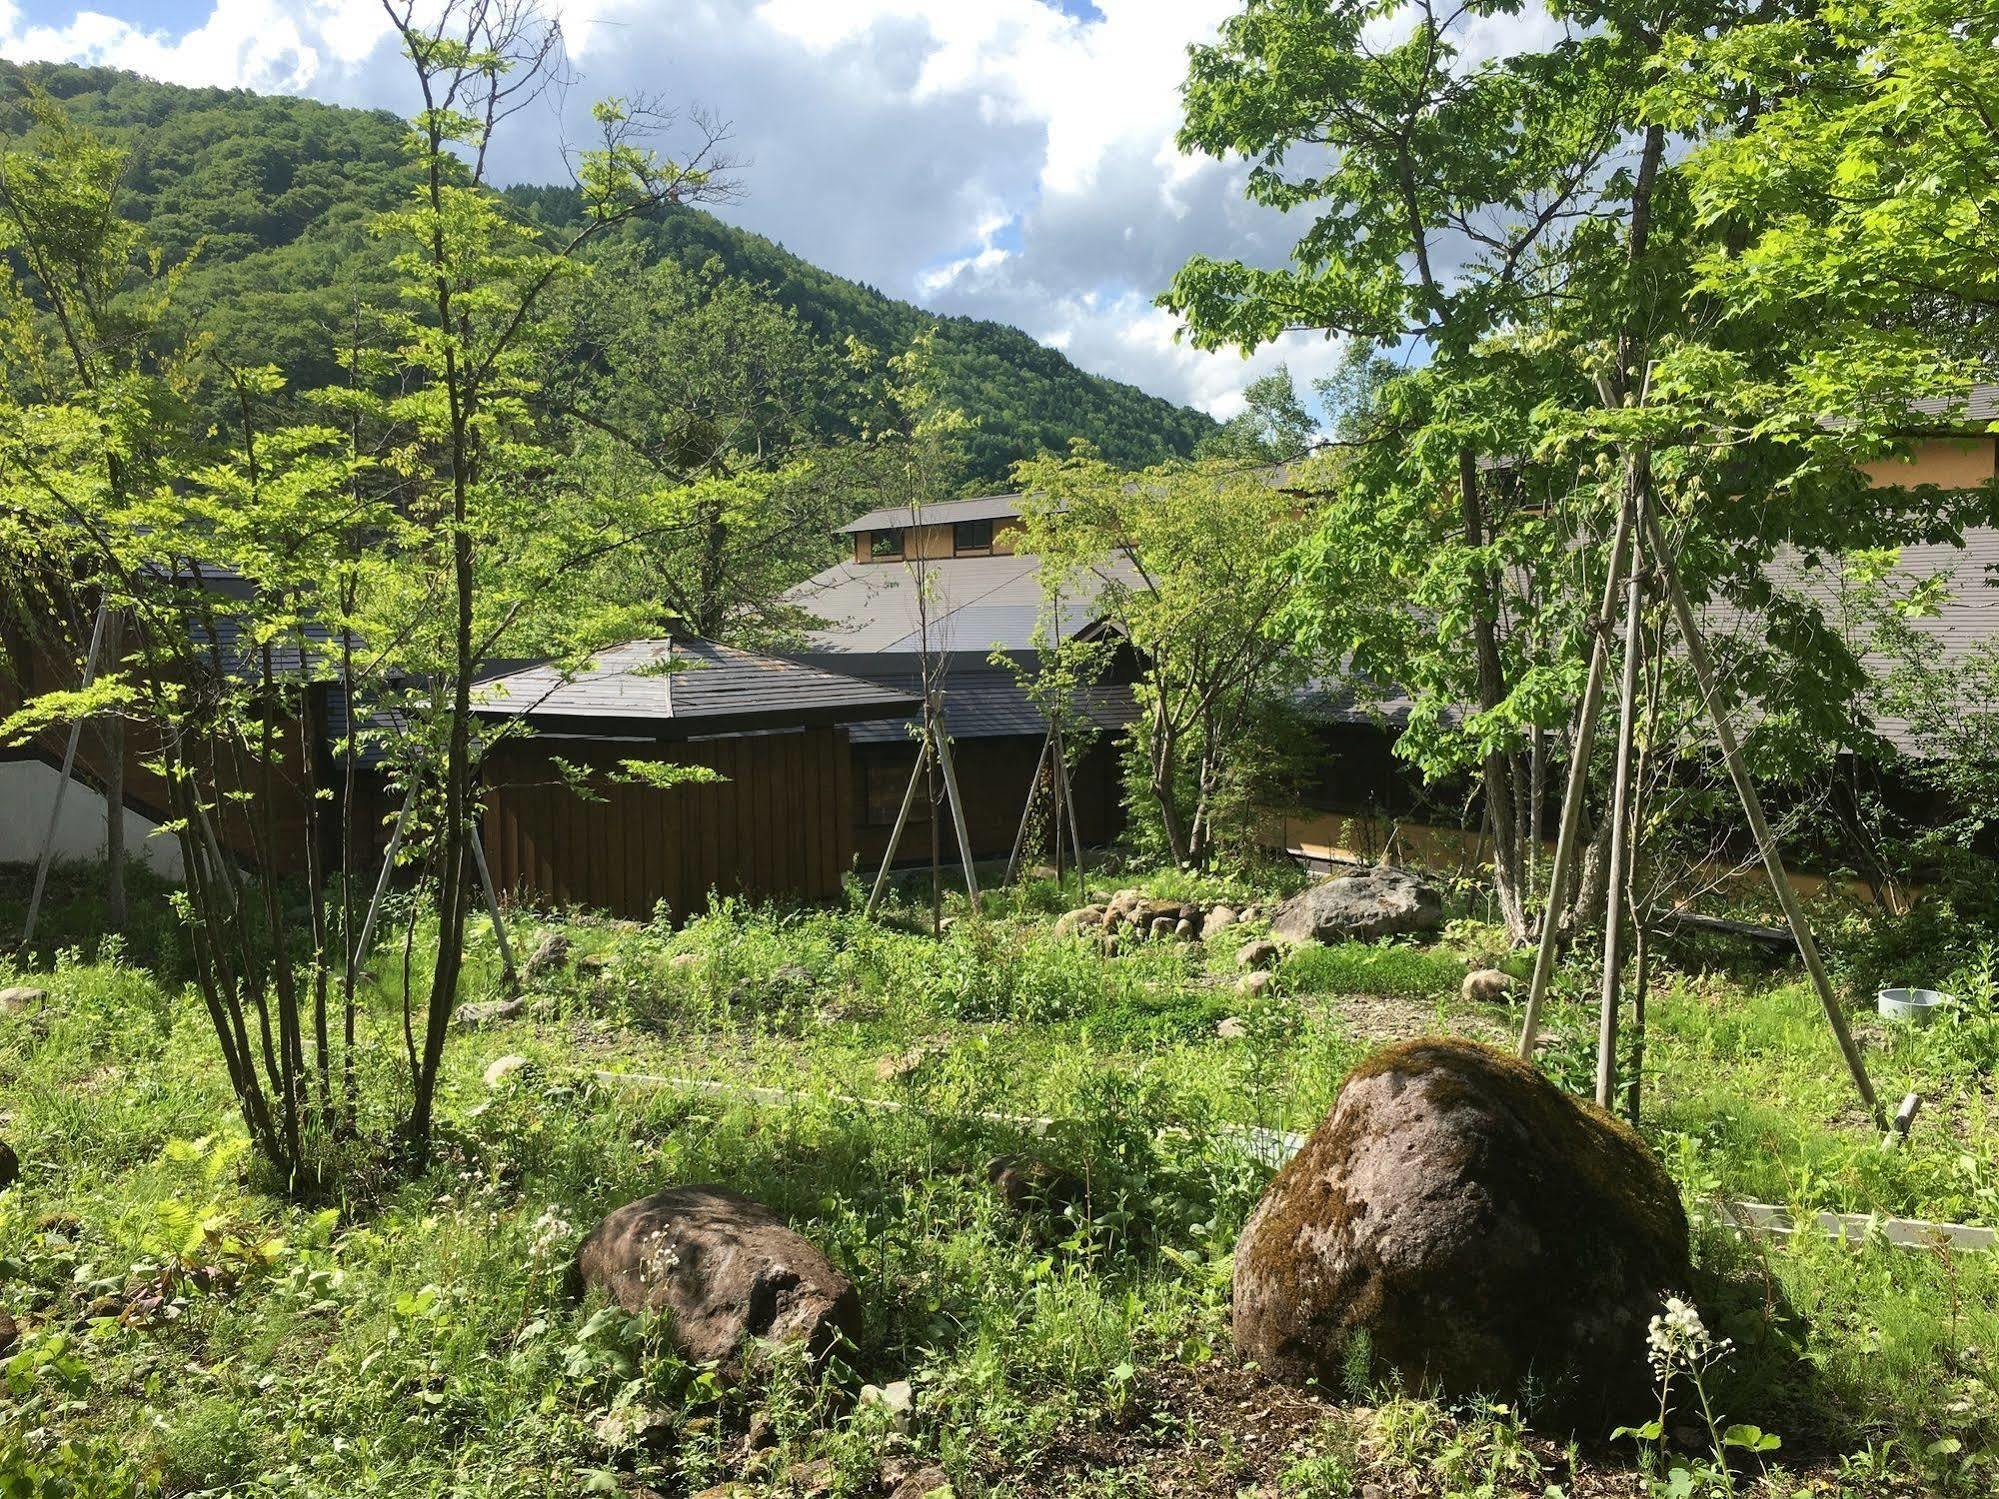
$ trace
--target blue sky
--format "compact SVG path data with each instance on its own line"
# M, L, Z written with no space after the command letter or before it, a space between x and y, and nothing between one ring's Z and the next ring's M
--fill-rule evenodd
M1243 383L1285 358L1302 384L1337 363L1336 346L1304 334L1250 357L1192 351L1152 300L1190 254L1235 255L1268 264L1280 259L1299 228L1242 200L1240 165L1183 157L1173 146L1187 45L1210 37L1235 0L543 0L561 15L577 82L560 104L516 116L495 152L500 174L519 181L561 180L564 139L586 139L592 98L646 92L729 120L741 197L719 212L828 268L936 310L1009 322L1065 352L1083 367L1225 416L1237 408ZM0 0L0 56L116 64L171 82L248 87L410 112L405 65L389 43L377 0L48 0Z

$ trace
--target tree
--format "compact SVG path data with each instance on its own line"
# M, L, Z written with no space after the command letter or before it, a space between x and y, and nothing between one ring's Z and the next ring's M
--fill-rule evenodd
M1528 314L1541 245L1577 211L1615 134L1599 93L1563 72L1578 46L1567 42L1546 53L1469 61L1462 48L1468 28L1513 3L1473 3L1445 11L1424 0L1250 0L1212 43L1192 49L1181 148L1250 158L1249 195L1262 205L1314 213L1283 269L1195 256L1160 300L1183 317L1197 345L1253 348L1293 329L1314 329L1385 347L1417 342L1440 372L1475 363L1483 340ZM1477 741L1486 821L1494 842L1495 889L1508 930L1527 932L1526 857L1519 826L1528 777L1517 723L1501 710L1509 691L1500 640L1504 513L1483 477L1479 461L1511 454L1475 402L1442 401L1430 404L1435 449L1448 451L1458 524L1448 544L1428 526L1421 536L1437 571L1456 577L1458 599L1444 623L1462 632L1475 676L1465 733Z
M1067 590L1081 585L1097 596L1099 610L1123 633L1139 663L1139 718L1132 732L1143 767L1142 794L1151 800L1168 853L1182 868L1207 861L1226 832L1227 814L1250 815L1255 796L1243 794L1269 749L1255 731L1307 673L1306 664L1279 625L1293 582L1286 555L1310 528L1297 498L1230 460L1166 466L1131 474L1081 450L1064 459L1044 459L1016 467L1026 525L1020 549L1040 555L1049 584Z
M1196 458L1224 458L1251 463L1282 463L1301 458L1310 450L1317 426L1299 398L1288 367L1280 364L1276 369L1251 381L1242 391L1246 408L1195 447Z
M412 529L403 594L378 634L398 641L424 692L415 719L427 742L426 776L438 787L436 939L421 1042L410 1044L413 1098L403 1133L412 1165L427 1163L436 1084L462 967L472 869L467 850L478 790L471 693L481 662L516 629L562 637L580 655L619 632L620 623L559 590L579 561L574 541L547 513L549 455L534 441L533 413L538 316L552 288L582 273L578 252L621 222L718 190L713 128L687 163L663 159L642 143L645 133L668 122L648 106L613 100L596 106L603 141L577 163L582 221L551 236L509 214L483 181L496 129L544 90L559 59L560 31L527 0L449 0L434 25L412 0L383 0L424 102L414 126L419 183L407 207L384 216L377 230L399 246L395 262L406 307L395 352L408 386L382 402L381 416L412 434L400 460L408 486L401 509Z
M845 466L814 450L831 412L850 408L853 383L823 344L763 287L724 275L718 261L690 273L671 260L646 265L631 246L622 245L591 263L592 274L556 291L549 319L560 332L543 353L545 398L563 422L586 499L607 532L628 538L602 564L605 586L624 597L652 592L684 630L751 645L795 636L801 615L781 595L832 558L831 532L849 517L852 499L834 482Z
M338 430L303 427L263 440L250 417L252 398L277 386L269 373L230 371L245 417L236 453L203 455L187 442L186 358L156 355L151 345L177 279L117 211L124 156L76 127L50 100L35 99L36 131L0 160L0 242L23 272L4 283L10 394L0 405L0 511L6 518L8 580L130 622L94 682L38 695L0 726L0 736L22 737L63 721L109 712L132 724L157 771L188 879L185 897L198 986L251 1140L295 1190L312 1191L322 1180L308 1137L336 1130L322 895L310 882L311 940L297 943L279 907L282 860L272 794L290 746L277 742L280 724L304 725L303 612L313 607L321 571L308 549L345 505L347 464ZM206 586L218 569L252 582L248 598ZM220 851L223 839L252 854L247 874ZM317 807L306 753L305 805Z

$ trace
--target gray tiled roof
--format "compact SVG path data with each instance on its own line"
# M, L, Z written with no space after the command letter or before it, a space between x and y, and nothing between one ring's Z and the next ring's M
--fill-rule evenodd
M1965 397L1928 398L1911 401L1910 406L1913 411L1953 427L1965 424L1999 422L1999 383L1980 382L1971 386Z
M1048 723L1032 702L1020 679L1009 669L993 666L983 655L968 654L949 664L944 673L942 691L945 725L953 738L963 740L1044 735ZM1113 731L1129 723L1137 713L1131 687L1123 684L1101 683L1082 690L1077 705L1080 711L1100 728ZM900 690L920 700L919 668L912 657L869 657L864 669L869 679ZM893 742L907 739L914 718L909 716L854 725L848 733L855 744Z
M839 529L841 535L887 529L900 529L918 525L938 525L977 520L1010 518L1021 514L1021 495L1000 495L931 503L921 507L920 513L908 506L884 508L869 512Z
M1938 643L1944 664L1962 663L1975 649L1999 649L1999 528L1967 528L1963 547L1945 543L1905 546L1888 586L1897 596L1940 577L1948 594L1935 615L1908 620L1912 630ZM1400 687L1383 687L1351 677L1331 676L1308 683L1296 700L1303 711L1335 721L1380 723L1395 728L1406 726L1413 703ZM1784 551L1774 560L1768 575L1778 592L1816 604L1831 630L1840 630L1849 613L1842 597L1849 585L1835 561L1810 566L1796 551ZM1702 609L1710 640L1731 636L1752 646L1768 629L1763 616L1717 601ZM1875 731L1898 750L1912 755L1924 752L1905 720L1882 716L1875 721ZM1862 660L1879 679L1893 664L1881 656L1863 653Z
M942 558L922 564L931 592L931 647L939 651L1027 650L1033 648L1035 627L1043 602L1038 559L1031 555L1000 555L988 557ZM814 653L914 653L920 648L917 569L909 564L843 562L789 591L786 601L827 622L825 628L808 632L809 650ZM1059 615L1059 631L1064 639L1097 622L1101 580L1078 581L1075 596L1063 600ZM1108 568L1109 576L1128 581L1135 576L1127 566Z
M843 722L906 714L914 703L893 688L794 662L755 654L700 639L634 641L599 653L583 670L566 672L548 662L510 673L483 684L475 711L489 718L520 716L546 728L661 733L719 731L726 728Z

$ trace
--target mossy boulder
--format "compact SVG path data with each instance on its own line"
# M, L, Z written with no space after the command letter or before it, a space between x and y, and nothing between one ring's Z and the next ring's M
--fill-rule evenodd
M1379 1050L1349 1074L1331 1112L1268 1187L1241 1236L1235 1258L1233 1324L1238 1349L1280 1378L1339 1386L1360 1366L1439 1394L1521 1401L1539 1424L1601 1438L1617 1423L1643 1420L1651 1398L1645 1330L1667 1291L1684 1289L1691 1280L1688 1221L1673 1184L1637 1133L1602 1110L1564 1095L1534 1068L1489 1046L1453 1039L1419 1039Z

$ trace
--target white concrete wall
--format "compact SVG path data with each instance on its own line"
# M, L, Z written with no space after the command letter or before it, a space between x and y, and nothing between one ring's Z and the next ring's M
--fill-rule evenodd
M49 813L60 779L59 770L38 760L0 761L0 862L32 862L38 858L48 826ZM99 860L103 855L106 804L103 795L82 782L70 783L55 834L55 857L64 860ZM128 854L168 880L180 881L184 875L178 842L171 836L157 833L157 824L127 808L125 837Z

